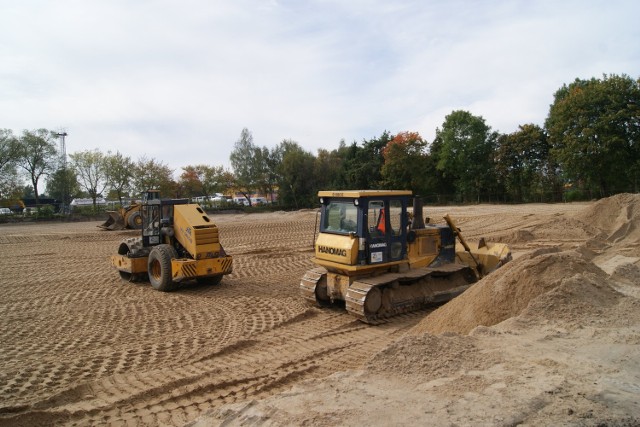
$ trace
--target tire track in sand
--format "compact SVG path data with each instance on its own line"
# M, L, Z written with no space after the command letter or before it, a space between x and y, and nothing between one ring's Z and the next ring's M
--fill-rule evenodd
M0 293L0 396L0 425L43 425L144 424L148 425L183 424L224 403L263 397L290 387L300 380L318 378L346 369L355 368L421 318L424 312L393 319L390 323L372 327L361 324L340 310L317 310L308 306L298 295L299 279L310 264L315 215L306 213L227 217L219 223L223 245L234 258L234 271L216 287L185 285L170 295L154 291L148 283L136 284L122 282L106 260L129 233L111 233L96 229L95 224L37 224L3 227L0 237ZM536 234L553 237L555 228L543 229L537 226L540 215L550 214L556 207L532 206L506 207L491 215L493 207L449 209L468 235L503 236L507 228L529 227ZM559 222L554 227L566 227L570 222Z
M253 335L250 339L239 341L215 352L200 355L198 359L188 364L175 363L164 368L130 374L114 375L68 389L57 395L34 404L30 411L4 419L12 425L31 425L44 418L53 425L62 424L184 424L198 415L220 405L250 398L259 398L288 388L294 383L305 379L323 377L337 371L360 367L365 361L419 321L426 314L422 312L401 316L388 323L372 327L355 320L341 311L310 309L305 313L266 332Z

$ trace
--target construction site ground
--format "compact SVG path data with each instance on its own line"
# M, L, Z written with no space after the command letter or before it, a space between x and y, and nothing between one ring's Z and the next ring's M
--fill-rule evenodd
M425 207L425 214L437 221L450 212L470 242L483 238L510 244L515 260L442 307L399 316L374 327L357 321L340 307L316 308L303 301L298 292L299 279L311 265L316 211L213 215L226 251L234 257L234 272L216 286L185 284L173 293L157 292L147 283L125 283L107 261L124 238L136 236L138 231L102 231L95 226L100 222L4 224L0 228L0 426L77 425L167 426L262 425L601 426L640 426L640 195L625 194L590 203Z

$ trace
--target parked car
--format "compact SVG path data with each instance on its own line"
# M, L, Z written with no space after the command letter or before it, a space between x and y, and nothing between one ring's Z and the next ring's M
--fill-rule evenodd
M245 206L249 206L249 202L246 198L242 197L235 197L237 198L233 198L233 202L240 205Z
M8 208L0 208L0 215L11 215L14 213Z
M251 198L251 201L252 205L263 205L268 203L266 198L262 197L258 197L254 198Z

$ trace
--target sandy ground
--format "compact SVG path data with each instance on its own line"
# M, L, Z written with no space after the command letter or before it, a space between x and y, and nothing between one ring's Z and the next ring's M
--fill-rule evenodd
M310 263L316 215L312 212L214 216L227 252L234 256L234 273L217 286L186 285L171 293L156 292L147 284L124 283L106 261L122 239L136 235L135 231L103 232L95 223L0 225L0 396L0 425L21 426L48 425L425 425L640 426L640 195L621 195L598 202L577 204L426 208L426 213L434 219L451 212L469 241L485 238L510 244L515 260L470 288L465 294L434 311L423 311L397 317L377 326L364 325L338 308L320 309L304 303L298 294L298 282Z

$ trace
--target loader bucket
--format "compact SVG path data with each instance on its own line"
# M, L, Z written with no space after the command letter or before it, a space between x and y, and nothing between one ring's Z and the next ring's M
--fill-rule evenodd
M126 226L124 222L124 219L120 212L116 211L107 211L109 218L102 224L97 227L107 230L123 230Z

